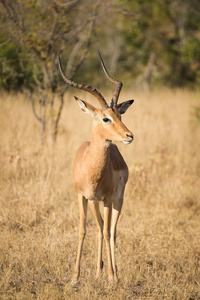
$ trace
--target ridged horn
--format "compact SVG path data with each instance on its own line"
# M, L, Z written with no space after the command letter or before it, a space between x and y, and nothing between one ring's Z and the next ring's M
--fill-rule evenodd
M68 78L64 72L62 66L60 58L60 54L58 52L58 63L61 74L65 82L69 85L77 89L80 89L90 93L91 94L96 97L96 98L99 102L102 108L104 109L108 107L108 105L105 99L101 94L100 92L99 92L94 88L90 86L83 84L77 83Z
M107 78L112 84L116 86L116 88L111 101L111 105L109 106L115 106L116 108L118 99L122 86L123 86L122 82L114 79L109 75L106 68L101 55L99 51L98 51L102 67L105 74Z

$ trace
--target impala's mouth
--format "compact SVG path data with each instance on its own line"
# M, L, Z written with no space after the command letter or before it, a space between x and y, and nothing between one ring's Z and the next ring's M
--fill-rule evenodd
M130 138L126 140L121 141L125 144L130 144L133 140L133 136L129 136Z

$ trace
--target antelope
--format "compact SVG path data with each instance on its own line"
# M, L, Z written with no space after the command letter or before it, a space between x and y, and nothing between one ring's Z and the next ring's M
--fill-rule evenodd
M100 276L103 266L102 255L103 237L104 237L107 249L108 265L108 277L109 281L118 280L114 248L115 248L116 230L117 223L122 206L125 187L128 179L128 168L116 145L111 141L119 141L129 145L133 140L133 135L121 121L121 115L125 113L134 100L130 100L117 104L118 99L123 83L112 78L108 73L100 53L99 54L101 64L104 72L107 78L112 84L116 86L110 105L110 107L100 92L88 85L76 83L68 78L64 72L61 63L60 56L58 53L58 63L61 74L65 82L70 86L87 92L95 96L102 108L96 108L92 105L76 97L75 98L82 111L93 117L92 133L90 142L86 142L81 145L76 154L73 166L73 180L78 196L80 219L79 240L76 263L73 278L71 284L77 284L80 273L80 263L83 244L86 233L86 225L87 209L88 203L91 210L96 221L98 234L98 249L97 272L97 277ZM104 209L104 222L101 216L99 205L99 201L103 201Z

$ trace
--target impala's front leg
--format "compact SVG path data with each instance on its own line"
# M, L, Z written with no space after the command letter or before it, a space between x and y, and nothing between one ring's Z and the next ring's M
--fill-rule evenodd
M116 233L116 228L117 222L119 215L120 212L118 210L114 210L113 208L112 214L112 218L111 235L111 240L110 238L111 248L112 263L114 274L114 278L116 282L118 281L117 272L116 264L115 259L115 249Z
M99 277L101 273L103 267L102 256L103 238L103 220L102 220L99 208L99 202L94 200L95 201L89 201L89 205L93 214L97 224L98 238L98 252L97 269L97 277Z
M104 236L106 244L107 249L108 263L108 277L110 281L113 281L114 277L113 276L113 271L111 255L110 238L110 227L111 221L112 205L112 201L109 200L111 199L107 199L105 203L104 201Z
M116 233L116 229L118 220L121 210L123 203L123 198L125 187L126 181L121 175L118 185L113 194L113 206L112 215L111 234L111 240L110 238L111 246L111 252L113 269L114 273L114 277L115 281L118 281L116 264L115 257L115 249Z
M85 236L86 232L86 226L87 208L88 200L83 196L79 194L78 197L79 204L80 220L79 238L79 242L77 256L76 264L72 281L72 283L70 284L74 285L77 281L80 274L80 264L82 249Z

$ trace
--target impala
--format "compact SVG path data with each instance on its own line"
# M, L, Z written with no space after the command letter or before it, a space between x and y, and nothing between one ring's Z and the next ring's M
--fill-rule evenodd
M122 82L115 80L108 73L99 52L102 67L107 78L110 82L116 86L110 105L110 107L100 92L90 86L83 84L76 83L68 78L65 74L62 67L59 54L58 57L58 62L61 74L65 82L72 87L86 91L96 97L100 104L101 108L96 108L92 105L76 97L75 98L80 107L83 112L87 113L93 117L93 124L92 128L91 141L83 143L77 151L73 167L73 180L75 188L78 194L78 198L80 215L80 224L78 249L75 269L72 281L72 286L77 282L80 272L80 266L81 254L86 231L86 224L87 210L88 202L97 224L99 245L98 246L97 277L99 277L103 268L102 253L103 237L104 237L107 249L108 263L108 279L111 281L118 280L114 251L117 223L122 206L125 187L128 179L128 168L116 145L111 141L119 141L129 145L133 140L133 135L121 121L121 114L125 113L134 100L126 101L117 105L118 98L122 87ZM103 201L104 207L104 222L101 216L99 206L99 201Z

